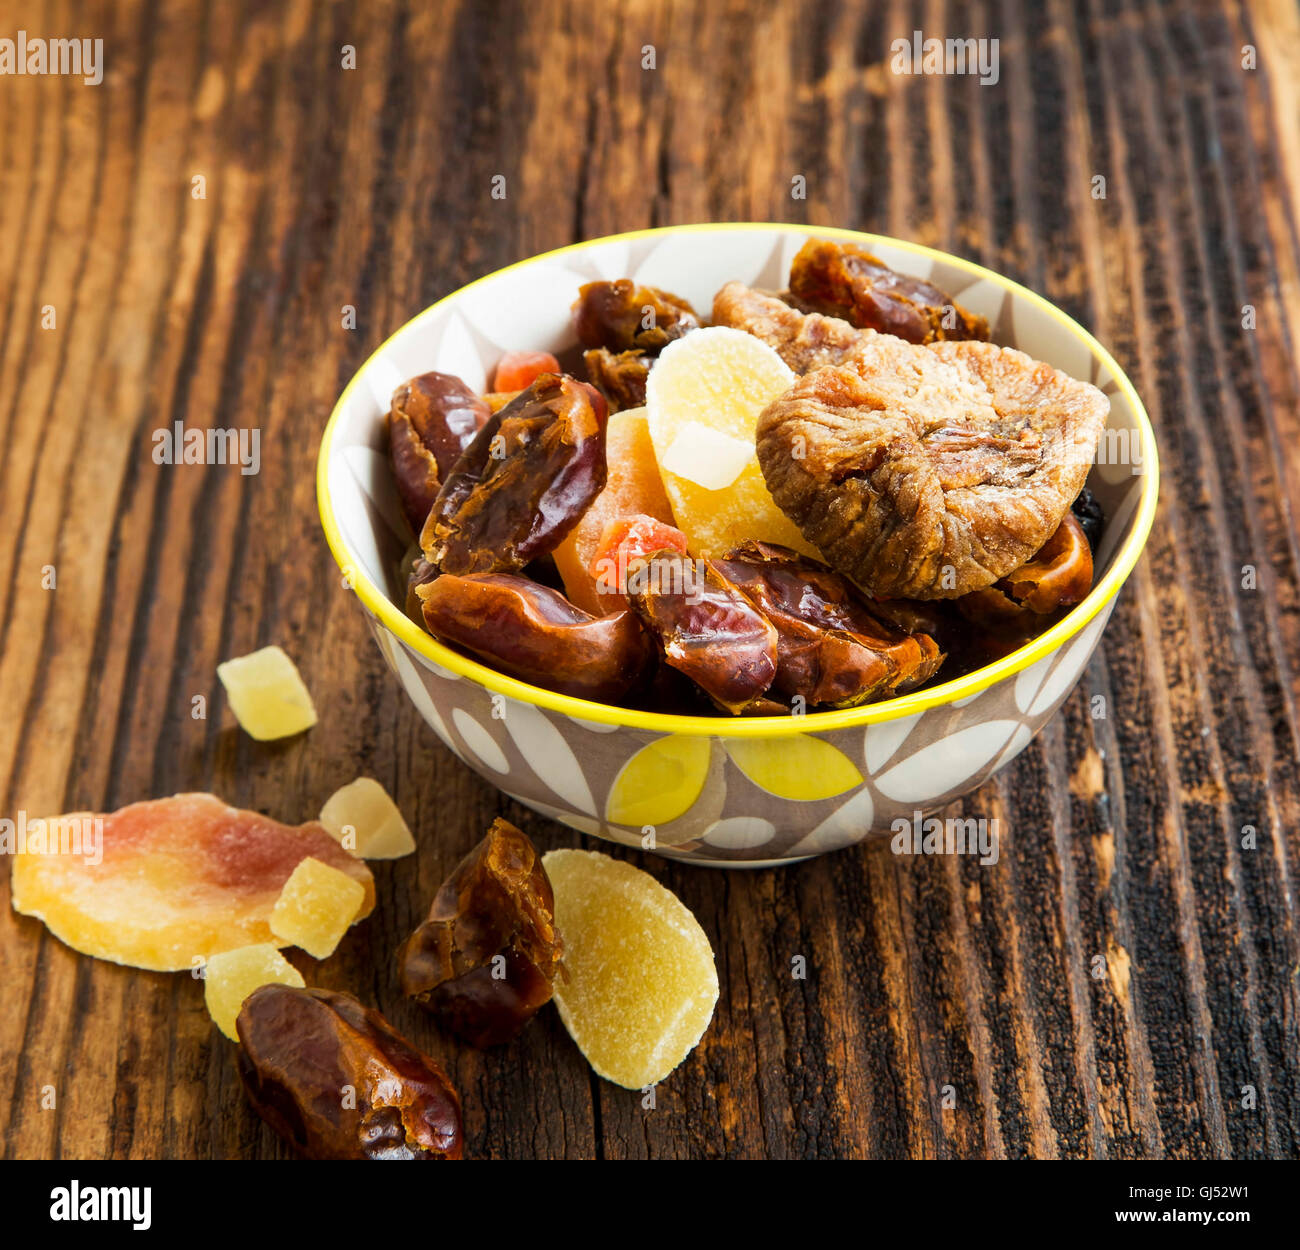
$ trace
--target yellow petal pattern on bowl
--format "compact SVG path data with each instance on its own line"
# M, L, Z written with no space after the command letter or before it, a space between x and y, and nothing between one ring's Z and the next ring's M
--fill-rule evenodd
M726 750L735 764L755 785L781 798L806 801L826 799L842 793L863 783L863 775L849 757L828 742L816 737L803 736L778 740L740 740L725 743Z
M671 735L656 740L640 750L624 766L611 787L605 816L610 823L631 826L667 824L689 810L699 796L708 774L712 744L712 739L685 735Z

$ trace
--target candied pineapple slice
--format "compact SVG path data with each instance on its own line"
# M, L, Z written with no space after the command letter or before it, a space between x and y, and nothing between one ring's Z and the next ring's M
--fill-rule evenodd
M317 716L312 699L294 663L280 647L273 645L217 665L217 673L226 691L229 704L241 727L253 738L262 741L283 738L303 732L316 724Z
M344 848L365 859L395 859L415 851L415 841L399 809L380 783L370 777L360 777L338 790L327 800L320 813L319 822L342 843Z
M647 385L648 427L676 526L686 534L694 556L721 555L745 540L768 541L816 555L796 526L778 508L766 486L755 452L755 425L765 406L790 388L796 378L774 350L749 333L727 327L712 327L692 332L667 346L650 372Z
M212 1020L226 1037L237 1043L236 1020L245 999L255 990L266 984L281 984L304 988L305 982L298 970L284 958L274 944L263 943L214 954L205 962L205 1003Z
M286 882L270 916L270 930L280 940L297 946L317 959L324 959L332 953L364 904L365 892L361 884L345 873L309 856L298 864Z
M696 1046L711 1020L719 989L712 948L697 920L679 899L645 872L599 853L558 849L545 855L542 863L554 890L556 927L564 939L563 974L554 982L554 997L567 1030L598 1075L627 1088L643 1089L664 1079Z
M360 884L364 898L359 920L374 907L374 883L368 867L345 850L319 823L287 826L255 812L234 809L210 794L186 794L131 805L100 818L97 855L42 853L29 846L14 858L11 881L13 906L18 912L41 919L55 936L82 954L161 972L189 969L198 957L274 940L269 920L284 885L300 862L310 856L340 870Z
M608 524L623 517L641 514L671 524L672 510L661 479L644 407L610 414L606 429L607 483L552 555L564 583L567 598L576 606L595 615L604 615L626 608L626 599L621 595L602 594L590 567Z

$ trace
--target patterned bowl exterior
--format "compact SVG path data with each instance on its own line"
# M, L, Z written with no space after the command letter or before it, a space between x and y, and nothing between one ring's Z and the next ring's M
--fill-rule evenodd
M424 719L457 757L505 793L576 830L691 862L756 866L799 859L889 833L893 820L931 812L977 787L1023 750L1068 695L1091 659L1121 583L1142 549L1154 510L1158 471L1149 423L1130 384L1092 337L1040 298L969 262L876 236L795 225L681 226L592 241L497 272L443 300L402 328L363 367L341 397L322 444L318 480L322 519L331 547L364 606L380 651ZM442 647L404 617L398 567L411 541L396 499L384 447L383 418L393 389L409 376L432 369L455 373L478 391L505 350L570 348L569 306L582 282L626 276L676 292L706 311L716 290L731 278L775 290L783 286L793 255L808 236L850 238L898 269L927 278L991 322L993 338L1097 384L1112 399L1107 438L1088 481L1108 514L1093 595L1051 632L990 669L927 691L846 713L819 713L775 722L652 716L569 700L505 679Z

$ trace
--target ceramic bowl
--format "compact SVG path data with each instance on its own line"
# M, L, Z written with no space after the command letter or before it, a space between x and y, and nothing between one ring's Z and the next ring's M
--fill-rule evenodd
M588 834L700 864L760 866L808 857L889 833L898 818L912 822L974 789L1021 752L1065 700L1087 665L1153 522L1158 488L1157 453L1150 423L1135 390L1106 350L1074 321L1038 295L979 265L908 242L842 230L758 223L678 226L598 239L534 257L477 280L417 315L380 346L344 389L325 428L318 460L318 504L328 545L350 581L383 657L426 722L464 764L527 807ZM1088 481L1108 517L1092 593L1060 622L1020 650L969 675L881 703L796 717L748 718L654 714L565 697L509 678L440 644L405 616L398 566L412 541L400 511L385 451L384 415L397 384L428 369L453 373L481 392L498 358L508 350L562 350L575 344L568 311L582 282L625 277L678 292L706 313L718 288L731 279L771 290L784 287L794 253L810 235L858 242L898 270L926 278L990 321L993 339L1097 384L1111 400L1108 428Z

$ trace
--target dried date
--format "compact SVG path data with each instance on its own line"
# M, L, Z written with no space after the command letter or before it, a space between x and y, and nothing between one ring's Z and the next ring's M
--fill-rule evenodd
M612 412L641 407L646 403L646 387L652 358L637 350L614 353L602 347L583 353L589 379L604 395Z
M414 532L418 536L443 481L490 414L487 405L458 378L449 374L430 372L408 380L394 392L387 420L390 454L402 508Z
M239 1040L238 1067L246 1092L258 1114L302 1156L315 1159L460 1159L462 1151L460 1098L440 1066L397 1033L381 1015L345 993L278 985L263 985L246 999L236 1021Z
M552 986L564 948L554 923L554 901L550 882L532 843L520 830L498 817L484 839L458 865L436 893L427 918L403 944L397 955L403 992L425 1006L449 1032L473 1047L500 1045L514 1036L552 996Z
M777 673L777 630L744 594L728 581L712 561L695 561L676 550L659 550L629 564L625 588L633 609L659 644L665 663L685 674L722 709L737 715L765 694Z
M687 300L655 287L638 285L627 278L614 281L598 281L583 285L572 308L573 322L579 340L585 348L604 348L617 353L632 351L655 353L672 341L701 325L697 316Z
M594 388L565 374L543 374L486 422L446 478L425 523L420 542L427 560L445 574L515 572L533 559L549 552L564 538L605 484L605 400Z
M653 647L633 614L625 610L596 618L572 605L560 592L514 574L479 574L464 576L446 574L418 588L425 624L434 636L473 652L496 669L524 681L566 694L610 703L622 697L641 680L653 658Z

